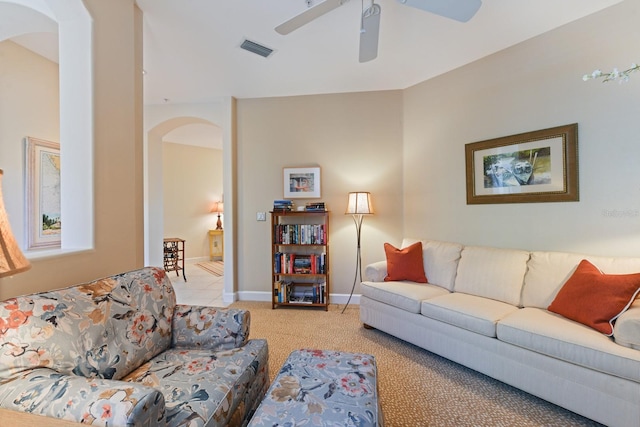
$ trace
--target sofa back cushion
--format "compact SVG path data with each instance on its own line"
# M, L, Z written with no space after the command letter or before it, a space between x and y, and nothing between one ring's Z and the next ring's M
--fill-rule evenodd
M454 286L458 264L463 247L461 244L428 240L423 240L411 238L405 238L402 243L403 248L407 247L419 241L422 242L423 258L424 270L429 283L442 287L452 292Z
M171 342L171 323L176 301L170 281L163 270L155 268L146 268L63 289L19 297L0 302L0 383L7 381L24 371L36 368L49 368L66 375L74 375L112 379L119 379L169 347Z
M522 304L526 307L533 307L545 309L550 305L563 285L572 275L582 260L587 260L605 274L630 274L640 272L640 258L609 257L593 256L572 253L539 251L531 253L531 257L528 263L528 270L525 276L522 298Z
M514 305L519 306L524 278L530 253L521 250L471 246L466 246L462 251L454 287L455 291L488 298Z

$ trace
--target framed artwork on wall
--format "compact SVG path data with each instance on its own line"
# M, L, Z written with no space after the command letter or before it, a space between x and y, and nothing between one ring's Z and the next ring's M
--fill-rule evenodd
M550 202L579 201L578 187L577 124L571 124L562 126L472 143L465 145L466 169L467 204Z
M321 184L320 167L310 167L308 168L283 168L283 176L284 198L321 198Z
M62 227L61 216L60 179L60 147L58 143L29 137L25 138L26 146L26 203L27 249L60 248Z

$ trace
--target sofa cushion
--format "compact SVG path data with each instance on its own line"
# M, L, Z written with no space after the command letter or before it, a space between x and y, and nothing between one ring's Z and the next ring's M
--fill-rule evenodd
M432 284L419 284L411 282L398 282L361 282L362 295L380 302L385 303L412 313L420 313L422 299L423 300L450 293L446 289Z
M526 307L535 307L545 309L550 305L559 291L575 270L581 260L585 259L595 265L605 274L628 274L640 272L640 258L608 257L601 257L571 253L538 251L531 253L522 293L522 305Z
M402 243L402 247L406 247L418 241L422 242L424 270L429 282L444 288L450 291L453 291L460 256L463 246L457 243L445 242L430 240L421 240L410 238L405 238Z
M543 354L588 368L634 381L640 381L640 352L618 345L608 337L593 329L582 324L565 318L557 314L539 308L523 308L511 314L500 321L497 326L497 336L499 340Z
M167 425L188 425L225 426L230 425L230 419L237 407L241 404L244 392L254 380L258 370L266 370L268 362L268 347L265 339L252 339L243 347L220 351L180 348L170 349L162 353L127 376L122 380L145 385L162 391L165 398Z
M417 242L405 248L399 249L388 243L383 243L387 261L387 274L384 278L384 281L412 281L420 283L427 283L427 279L424 268L422 254L422 242Z
M490 337L496 337L496 323L501 319L513 312L519 309L515 306L491 299L476 296L462 293L453 293L445 295L439 296L422 302L421 307L421 314L427 317L469 330Z
M563 286L551 304L548 310L591 327L609 336L613 334L613 323L619 315L623 313L631 304L640 290L640 274L618 275L605 275L595 266L586 260L582 260L576 270Z
M519 250L466 246L462 251L454 287L455 291L492 299L516 306L520 305L521 292L530 252Z

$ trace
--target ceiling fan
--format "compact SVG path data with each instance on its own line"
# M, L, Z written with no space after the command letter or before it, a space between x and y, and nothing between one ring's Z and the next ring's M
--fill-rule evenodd
M396 0L401 4L424 10L428 12L462 22L466 22L474 16L482 4L482 0ZM363 10L361 18L359 59L361 63L377 58L381 6L371 0L371 6ZM286 35L349 1L350 0L324 0L278 26L274 29L280 34ZM312 4L312 0L306 0L308 5Z

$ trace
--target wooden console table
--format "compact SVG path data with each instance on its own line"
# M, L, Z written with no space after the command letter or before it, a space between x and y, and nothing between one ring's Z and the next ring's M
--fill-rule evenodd
M185 240L178 238L165 238L163 242L164 246L164 268L166 272L175 271L178 277L179 275L179 271L182 270L184 281L187 281L185 273L185 255L184 257Z
M216 257L223 261L224 253L224 237L222 229L217 229L208 231L209 239L209 243L210 261L213 261L214 257Z

